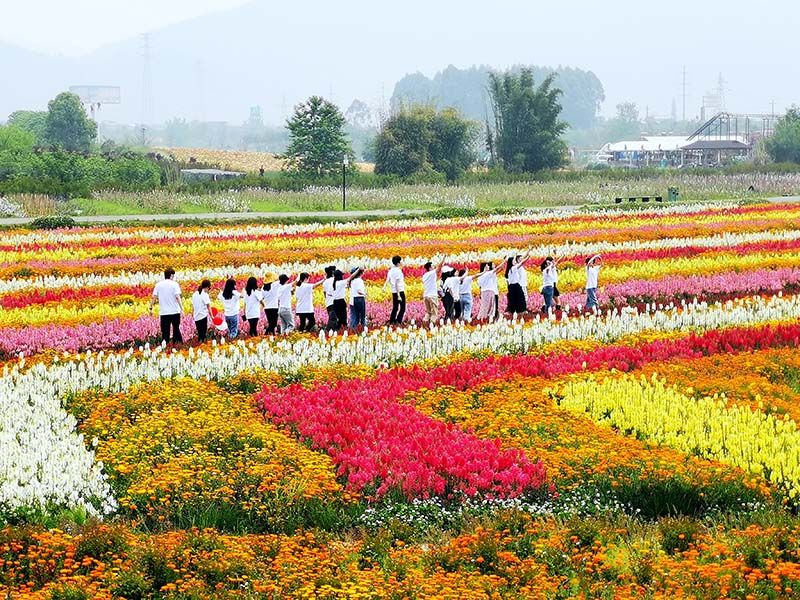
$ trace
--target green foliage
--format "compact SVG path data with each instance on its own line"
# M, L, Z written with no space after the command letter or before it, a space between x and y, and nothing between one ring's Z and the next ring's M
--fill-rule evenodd
M39 146L44 144L47 115L47 111L31 111L21 110L13 113L9 116L7 124L10 126L18 127L33 135L35 145Z
M490 78L490 69L486 66L477 66L461 69L451 65L430 79L419 73L407 75L396 84L391 100L392 111L419 104L432 104L438 108L455 107L467 118L476 121L483 121L487 115L488 107L486 93ZM602 84L593 72L567 67L556 68L532 66L534 80L541 81L555 73L560 88L563 92L563 118L572 128L587 129L595 125L600 105L605 98ZM511 72L517 74L524 68L520 65L512 67Z
M72 217L63 215L54 215L36 218L30 223L29 228L35 230L68 228L73 227L77 224Z
M31 152L35 146L36 138L32 133L18 126L12 125L0 126L0 152Z
M786 114L778 123L775 128L773 135L765 141L767 152L773 161L778 162L783 162L800 163L800 108L793 107L788 110Z
M45 140L55 147L70 151L88 152L97 135L97 125L86 114L78 96L65 91L49 102L44 134Z
M512 172L532 172L559 167L566 163L566 146L560 138L568 124L560 120L561 106L559 102L561 91L553 86L555 75L548 76L538 87L534 84L533 73L528 69L523 69L518 76L510 72L503 74L491 74L489 87L494 115L494 128L487 127L487 145L493 162Z
M684 518L676 519L662 519L659 523L659 527L662 537L661 545L665 552L669 554L673 554L677 552L684 552L689 549L690 545L695 542L701 529L700 524L695 520Z
M81 588L69 585L64 585L55 588L50 592L49 599L52 600L89 600L90 597L88 593Z
M150 583L140 573L129 571L122 571L118 577L111 591L116 598L121 598L127 600L143 600L150 597L151 587Z
M337 106L319 96L313 96L305 102L298 105L293 116L287 123L290 136L289 146L284 156L287 160L289 170L303 175L317 177L334 174L342 170L342 162L345 157L350 161L351 170L355 170L355 157L350 143L344 132L345 120Z
M460 177L474 161L474 143L478 128L476 124L463 118L457 110L450 108L438 112L430 106L417 106L401 111L389 119L375 141L375 174L391 174L406 178L415 175L433 172L444 174L448 181L453 181Z

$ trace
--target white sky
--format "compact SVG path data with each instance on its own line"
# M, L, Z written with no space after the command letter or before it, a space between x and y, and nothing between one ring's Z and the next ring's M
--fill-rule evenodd
M170 24L208 13L244 4L248 0L2 0L0 10L0 41L47 53L74 56L87 52L106 44L130 37Z

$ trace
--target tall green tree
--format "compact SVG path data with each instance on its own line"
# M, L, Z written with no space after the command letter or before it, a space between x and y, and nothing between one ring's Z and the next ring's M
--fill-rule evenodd
M766 150L772 160L776 162L787 162L800 163L800 108L796 107L792 107L787 112L785 116L781 118L775 127L773 135L765 141Z
M49 144L68 151L79 151L88 152L97 135L97 124L87 116L78 96L65 91L49 102L44 135L45 140Z
M521 69L518 75L511 72L502 74L492 73L488 84L495 125L487 131L487 147L491 155L492 162L510 172L531 172L563 166L567 159L566 146L561 137L568 127L567 123L560 119L561 105L559 101L561 90L553 86L555 74L548 76L537 87L531 69Z
M47 115L47 111L34 111L20 110L13 113L9 116L7 124L13 126L23 129L33 135L35 145L41 145L44 143Z
M29 153L33 150L35 143L35 136L30 132L24 129L14 125L8 125L6 126L0 126L0 152L18 152Z
M456 179L476 161L474 144L478 128L477 124L462 117L459 111L450 107L439 112L430 105L418 106L402 109L388 120L376 140L376 157L375 173L380 174L393 174L405 177L433 172L443 174L450 182Z
M345 119L338 107L320 96L312 96L305 102L298 105L293 115L286 123L290 138L288 147L283 156L287 161L288 169L305 175L320 176L341 172L343 158L347 157L350 162L351 170L355 168L355 156L350 142L345 133Z

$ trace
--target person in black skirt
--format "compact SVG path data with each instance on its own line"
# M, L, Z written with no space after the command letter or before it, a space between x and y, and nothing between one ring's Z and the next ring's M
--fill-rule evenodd
M516 314L521 315L527 312L527 304L524 291L521 284L521 269L530 257L529 250L526 254L514 257L508 257L506 265L505 276L507 280L508 288L508 299L506 311L510 316Z

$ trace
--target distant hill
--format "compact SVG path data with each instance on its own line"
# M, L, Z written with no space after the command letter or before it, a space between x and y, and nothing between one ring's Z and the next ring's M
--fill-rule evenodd
M457 107L466 117L483 122L487 116L492 119L487 89L489 74L493 68L483 65L461 70L451 65L430 79L419 73L407 75L396 84L391 100L392 107L397 108L403 104L430 103L440 107ZM537 84L553 72L557 74L555 85L563 91L562 102L563 110L562 117L575 129L587 129L594 125L604 94L603 85L593 72L567 67L555 68L532 66L534 77ZM518 65L511 70L520 70Z

